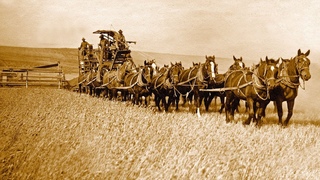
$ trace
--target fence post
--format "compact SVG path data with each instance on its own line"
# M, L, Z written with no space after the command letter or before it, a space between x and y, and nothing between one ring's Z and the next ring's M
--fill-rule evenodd
M28 69L26 72L26 88L28 88Z
M58 89L61 89L62 77L60 76L62 76L61 72L62 74L62 69L60 65L60 61L58 61Z

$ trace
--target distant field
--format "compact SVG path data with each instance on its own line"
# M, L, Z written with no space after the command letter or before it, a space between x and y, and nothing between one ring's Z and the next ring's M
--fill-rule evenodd
M78 50L75 48L36 48L14 47L0 46L0 68L7 67L33 67L53 63L60 62L66 74L78 74ZM183 55L166 54L160 53L147 52L133 51L131 54L134 60L137 65L142 65L144 60L148 60L155 59L159 66L163 66L164 64L168 64L182 61L183 66L188 67L192 66L192 62L201 62L205 61L205 55L201 56ZM220 74L226 71L229 65L233 63L232 57L228 58L223 58L217 57L217 62L219 65Z

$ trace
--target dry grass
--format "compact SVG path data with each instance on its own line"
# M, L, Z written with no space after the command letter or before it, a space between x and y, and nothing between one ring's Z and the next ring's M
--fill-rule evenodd
M225 124L224 115L212 112L203 114L201 118L185 111L172 113L165 113L159 112L153 107L143 108L126 103L94 98L63 90L46 89L2 88L0 92L0 126L1 130L0 141L0 171L1 179L128 179L318 179L320 175L319 167L320 159L319 125L316 121L320 119L318 113L308 114L299 111L294 114L295 121L286 128L282 128L275 123L275 114L268 117L272 121L266 122L260 129L253 126L244 126L240 123ZM246 115L237 115L237 119L243 119Z

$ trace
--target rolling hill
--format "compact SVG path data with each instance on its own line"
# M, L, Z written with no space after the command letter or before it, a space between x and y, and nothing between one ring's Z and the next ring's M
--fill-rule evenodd
M66 75L67 74L78 74L78 50L75 48L36 48L18 47L0 46L0 68L19 67L29 68L37 66L55 63L59 61ZM189 55L183 55L169 54L149 52L133 51L131 54L136 64L143 64L143 60L148 60L155 59L158 65L160 66L181 61L184 67L188 67L192 66L192 62L203 62L205 59L205 55L201 56ZM220 73L225 72L229 66L233 63L232 57L226 58L216 57L216 60L219 65L219 69ZM249 66L251 63L246 62Z

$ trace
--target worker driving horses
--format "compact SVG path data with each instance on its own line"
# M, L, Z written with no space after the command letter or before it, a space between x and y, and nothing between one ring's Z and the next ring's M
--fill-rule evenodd
M126 49L128 48L126 42L124 34L123 36L123 32L121 29L118 31L119 33L115 39L116 39L116 47L120 50Z

